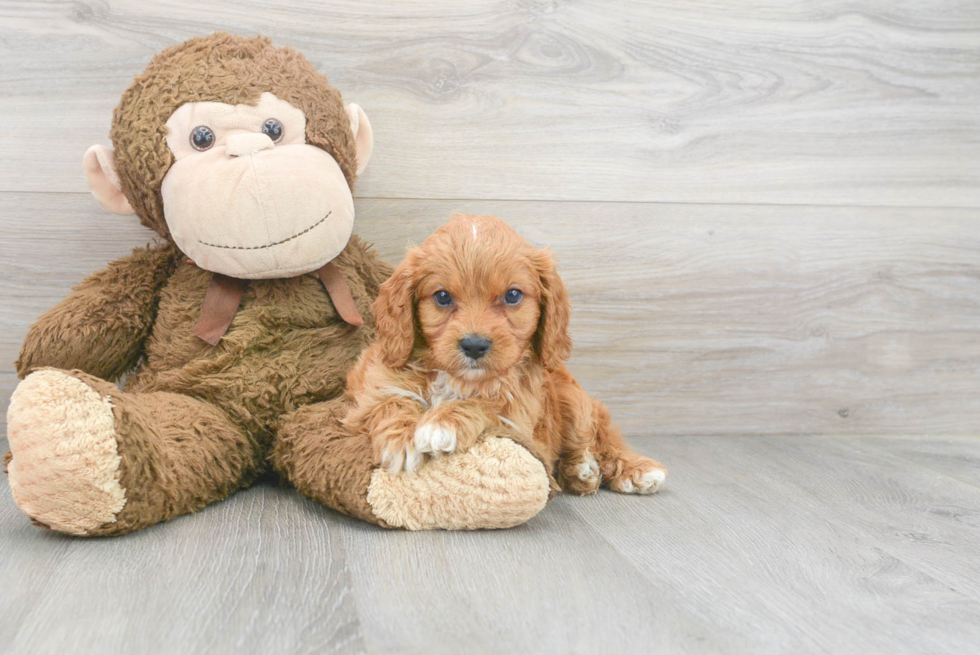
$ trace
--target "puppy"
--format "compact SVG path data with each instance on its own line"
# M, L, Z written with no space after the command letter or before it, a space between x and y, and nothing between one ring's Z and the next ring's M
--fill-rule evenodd
M661 489L667 474L661 463L630 451L603 405L586 394L564 366L572 345L568 329L571 303L549 252L533 248L500 218L457 215L419 246L409 251L374 303L378 336L349 374L347 393L351 408L345 420L348 429L370 437L376 462L391 472L414 472L426 458L469 449L487 427L506 426L533 439L544 454L563 490L581 495L594 493L602 483L617 492L647 494Z

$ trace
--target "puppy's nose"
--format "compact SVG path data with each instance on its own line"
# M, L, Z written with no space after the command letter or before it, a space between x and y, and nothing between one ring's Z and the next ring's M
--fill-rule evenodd
M466 356L476 360L482 358L490 348L491 344L490 340L482 336L476 335L468 335L459 341L459 348Z
M259 132L257 133L246 133L230 135L226 138L226 154L234 157L252 154L265 149L269 149L274 147L274 143L270 137L263 133Z

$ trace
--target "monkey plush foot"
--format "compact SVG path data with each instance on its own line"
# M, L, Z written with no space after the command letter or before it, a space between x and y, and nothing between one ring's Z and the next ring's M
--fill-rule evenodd
M389 526L412 530L439 529L465 530L513 527L529 520L545 506L552 492L551 480L542 463L524 447L509 438L484 435L473 448L466 452L431 459L415 473L392 474L379 468L372 473L367 499L375 516Z
M8 474L14 500L21 510L37 522L58 531L75 535L84 535L105 524L113 522L126 503L125 493L119 481L120 456L117 450L114 416L110 400L77 378L58 370L47 369L33 373L18 385L12 396L8 412L8 439L13 456L8 465Z
M7 464L8 476L15 502L35 523L69 535L108 536L125 534L194 511L223 498L254 480L264 467L264 452L251 438L220 409L198 399L166 392L126 393L114 384L76 370L41 369L27 376L13 393L8 414L8 437L11 450Z

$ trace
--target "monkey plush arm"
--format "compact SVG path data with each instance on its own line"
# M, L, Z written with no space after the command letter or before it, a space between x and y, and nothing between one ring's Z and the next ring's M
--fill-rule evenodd
M173 270L179 252L171 243L135 249L132 254L110 263L106 268L87 277L61 302L41 316L30 328L16 364L18 376L22 378L36 368L48 366L64 369L78 369L107 380L114 380L133 367L141 355L143 343L154 321L160 289Z

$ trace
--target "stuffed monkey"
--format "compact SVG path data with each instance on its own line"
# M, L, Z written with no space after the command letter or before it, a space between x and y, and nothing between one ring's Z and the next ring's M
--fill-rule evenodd
M122 97L110 129L114 149L95 145L84 155L83 168L95 198L110 212L135 215L162 240L112 263L86 279L31 327L16 365L21 380L9 406L7 471L15 502L36 524L72 535L120 535L200 509L248 485L272 467L302 493L344 513L388 527L469 529L516 526L543 508L553 484L533 445L504 430L488 433L469 453L439 459L415 475L391 476L373 463L369 439L343 430L345 379L358 354L375 338L371 304L392 269L353 233L353 182L369 160L373 144L371 126L361 107L342 104L341 94L299 53L261 39L218 34L178 44L158 54ZM124 391L114 383L127 373Z

